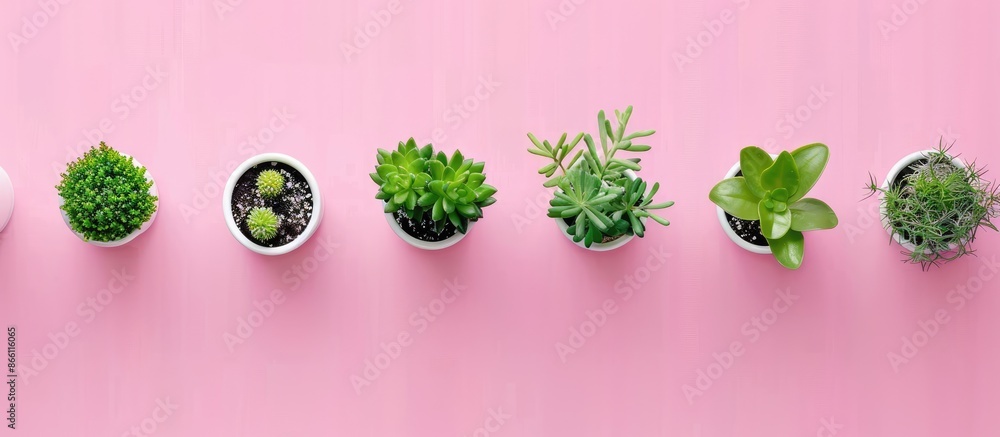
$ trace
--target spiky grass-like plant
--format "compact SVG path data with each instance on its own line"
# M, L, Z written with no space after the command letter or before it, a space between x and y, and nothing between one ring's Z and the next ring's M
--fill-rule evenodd
M871 195L881 193L883 210L888 228L892 234L913 245L914 249L905 253L908 257L906 261L921 265L923 269L951 261L974 252L971 246L979 229L983 227L998 230L992 221L1000 212L1000 193L996 184L983 178L987 171L973 163L963 168L955 165L949 151L951 147L941 144L936 150L910 167L910 173L895 181L889 181L889 188L881 188L873 176L867 187Z
M137 230L151 218L156 209L157 197L148 193L154 182L147 180L145 167L137 167L132 159L101 142L98 147L93 147L79 159L69 164L57 189L64 203L61 207L68 217L71 228L76 232L83 235L84 241L111 242L121 240Z
M256 183L257 188L259 193L262 197L267 199L274 198L280 195L284 188L285 180L284 176L279 172L275 170L265 170L259 174Z
M272 239L276 236L280 222L279 217L269 208L253 208L247 218L247 225L253 237L259 241L267 241Z

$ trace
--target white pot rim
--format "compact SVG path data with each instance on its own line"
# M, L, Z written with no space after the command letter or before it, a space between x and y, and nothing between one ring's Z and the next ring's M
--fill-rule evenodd
M122 246L130 242L149 229L154 221L159 211L160 204L157 184L152 176L148 167L145 167L146 170L145 175L147 180L153 183L149 190L149 194L157 197L155 204L155 210L151 216L141 227L122 239L109 242L102 242L85 239L84 235L72 229L68 215L61 207L65 202L63 198L59 195L59 203L61 216L69 229L79 238L89 244L99 247L106 248L110 248ZM131 158L134 165L140 168L144 168L141 162L133 156L122 152L117 152L126 157Z
M287 254L299 248L315 234L322 219L322 201L318 182L306 166L291 156L279 153L262 153L254 156L246 160L235 169L228 180L223 194L223 211L227 226L235 239L247 248L256 253L268 256L275 256ZM239 179L252 167L266 162L276 162L288 165L296 170L303 176L310 187L313 199L313 211L310 221L303 232L293 241L285 245L277 247L268 247L260 246L243 235L233 216L232 205L232 194Z
M0 166L0 232L2 232L11 219L14 208L14 190L12 182L9 176L4 169Z
M569 226L564 219L556 218L554 220L562 235L566 237L570 242L579 247L592 251L601 252L614 250L624 246L634 239L636 235L625 235L612 241L605 243L596 242L592 243L590 247L586 247L583 241L577 242L573 240L573 236L568 233ZM630 170L625 170L622 174L629 179L634 180L638 177L634 171ZM641 218L641 223L646 224L646 218Z
M889 171L881 187L884 190L888 190L893 182L902 171L917 161L927 158L929 154L939 152L935 148L914 152L900 159ZM913 243L903 239L902 235L894 232L888 221L884 198L884 193L879 192L880 210L880 216L883 227L893 240L906 250L911 252L915 251L916 247ZM951 157L952 164L959 168L966 168L967 166L960 158L951 155L947 155ZM958 245L953 243L948 250L953 250L957 249ZM932 252L925 249L924 254L929 254Z
M731 227L726 216L726 212L723 208L716 206L718 219L722 228L728 237L736 244L740 247L750 252L757 254L773 254L769 245L763 246L759 246L748 242L742 239ZM740 162L738 160L726 174L724 179L734 178L740 172L741 168ZM772 158L777 158L777 154L770 154Z
M396 221L393 213L384 213L386 219L394 233L407 243L414 247L424 250L441 250L453 246L466 237L473 227L476 222L470 221L466 233L457 232L452 236L444 240L433 242L421 240L412 236L405 231ZM381 201L381 205L385 205L386 201Z

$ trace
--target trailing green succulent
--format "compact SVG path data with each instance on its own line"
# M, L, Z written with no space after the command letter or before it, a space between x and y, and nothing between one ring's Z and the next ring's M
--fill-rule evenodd
M61 208L67 215L72 229L83 236L85 241L111 242L123 239L146 223L156 211L158 198L148 193L154 182L146 179L146 167L136 167L133 160L101 142L98 147L93 147L80 158L69 164L57 189L63 201Z
M615 111L618 128L614 129L602 110L598 115L600 151L590 134L580 133L568 142L565 132L553 146L549 141L539 141L532 133L527 135L535 147L527 149L530 153L544 157L551 161L539 170L547 179L543 186L556 189L548 211L548 217L564 220L569 224L567 231L574 241L589 247L594 243L609 242L627 235L644 236L646 230L644 220L649 218L666 227L670 222L650 211L671 207L675 202L653 203L653 197L659 189L659 183L654 183L650 189L644 180L626 172L641 170L639 158L623 158L616 156L619 152L644 152L650 150L649 145L633 144L633 140L653 135L656 131L650 130L625 134L632 110L630 105L624 112ZM581 141L587 146L583 149L574 151Z
M889 181L889 188L881 188L873 176L866 188L870 192L869 196L881 193L884 218L890 232L913 245L915 249L906 252L908 262L922 265L923 269L951 261L974 252L971 246L980 228L998 229L991 221L1000 215L1000 193L996 184L984 178L986 171L973 163L965 167L956 166L949 152L950 146L940 145L935 151L927 154L926 158L910 166L910 171L896 181Z
M372 180L380 186L375 198L385 201L385 213L400 212L409 218L419 222L429 217L434 224L435 231L440 235L449 223L463 234L467 232L470 222L474 222L483 217L483 209L497 202L493 195L498 191L495 187L485 184L484 163L465 158L460 151L455 151L450 158L443 152L435 152L431 144L419 148L412 137L406 142L400 142L394 151L378 149L376 171L370 174Z
M251 210L247 217L246 222L252 236L259 241L265 242L272 239L277 235L280 222L279 217L275 214L271 208L263 208L259 207Z
M284 189L285 179L281 173L275 170L265 170L259 174L256 183L257 188L260 196L266 199L274 198L280 195Z
M744 148L740 155L740 165L743 176L724 179L712 189L709 196L714 203L731 215L743 220L759 220L761 231L778 262L787 268L796 269L801 266L804 252L803 232L835 228L839 222L837 216L827 204L819 200L805 197L821 176L829 160L829 148L819 143L803 146L791 152L783 151L775 160L763 149L753 146Z

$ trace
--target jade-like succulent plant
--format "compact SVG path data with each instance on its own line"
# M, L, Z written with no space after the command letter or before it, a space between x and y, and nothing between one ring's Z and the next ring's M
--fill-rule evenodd
M740 165L743 176L723 180L712 189L709 197L713 202L731 215L744 220L759 220L761 231L778 262L789 269L796 269L801 266L804 250L803 232L835 228L839 222L837 216L827 204L819 200L805 197L821 176L829 160L829 148L819 143L804 146L791 152L782 151L775 160L764 150L753 146L744 148L740 155Z
M985 170L974 163L961 167L955 165L949 151L951 146L945 146L942 142L936 151L927 154L925 160L911 166L913 172L904 176L898 181L889 181L891 185L886 189L880 187L874 177L870 177L870 181L867 187L871 195L882 193L882 205L887 225L892 234L913 245L914 249L906 252L908 262L922 265L925 270L932 266L952 261L974 252L972 245L978 230L982 228L998 230L991 220L1000 216L1000 188L993 182L985 179Z
M153 183L146 178L146 168L134 165L132 157L127 157L102 142L96 147L92 148L79 159L69 164L57 189L64 203L61 207L68 217L71 228L87 241L110 242L123 239L138 229L150 219L156 210L157 197L148 193Z
M252 236L259 241L263 242L273 239L277 234L280 223L279 217L275 214L271 208L262 208L258 207L251 210L246 220L249 229Z
M260 196L266 199L274 198L280 195L284 188L285 180L284 176L279 172L275 170L265 170L259 174L256 183L257 188Z
M633 144L633 140L653 135L656 131L650 130L626 134L626 128L633 109L630 105L623 113L616 110L617 129L613 129L603 110L598 113L600 152L591 135L581 133L567 143L567 134L563 134L554 146L548 141L539 141L532 133L527 135L535 147L527 149L530 153L544 157L551 161L537 172L547 177L544 187L557 187L547 216L572 223L567 230L574 241L589 247L594 243L608 242L626 235L645 236L645 219L649 218L666 227L670 222L650 211L671 207L675 202L653 203L653 197L659 189L659 183L654 183L651 188L639 177L630 178L626 171L641 171L640 159L615 157L618 152L643 152L651 149L649 145ZM573 152L582 139L587 149Z
M483 217L483 209L495 203L494 195L497 189L485 183L484 163L465 158L460 151L455 151L450 158L443 152L434 153L433 146L429 144L421 148L417 147L415 140L411 138L406 143L400 142L394 152L378 149L376 172L369 174L379 188L376 198L385 201L385 213L401 212L411 219L423 222L428 212L438 234L450 223L461 233L467 232L469 224Z

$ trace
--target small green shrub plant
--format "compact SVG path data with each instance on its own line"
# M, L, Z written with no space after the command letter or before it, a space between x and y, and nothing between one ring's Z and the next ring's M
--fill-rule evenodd
M780 264L789 269L798 269L803 261L804 249L803 232L817 230L832 229L838 225L838 219L834 211L825 203L817 199L805 197L819 179L828 163L829 151L827 146L817 143L804 146L790 152L782 151L775 160L763 149L753 146L742 149L740 157L741 176L726 179L718 183L709 194L710 199L729 214L743 220L759 220L762 235L767 241L773 255Z
M70 228L82 235L85 241L111 242L123 239L143 226L156 211L158 198L148 193L154 182L146 179L146 167L136 167L132 159L101 142L98 147L93 147L80 158L69 164L65 173L61 174L62 181L56 187L63 202L61 208L69 218Z
M546 158L549 162L537 172L547 178L543 186L556 189L547 216L570 223L567 232L574 241L589 248L595 243L606 243L628 235L643 237L646 230L645 219L651 219L666 227L670 222L652 212L673 206L673 201L654 203L653 199L659 188L658 182L650 186L641 177L630 178L626 171L641 171L640 158L623 158L620 154L627 152L646 152L652 147L633 142L652 135L656 132L651 130L630 133L626 131L633 107L629 106L624 112L615 111L617 127L613 128L604 111L598 113L599 149L591 134L580 133L567 143L568 134L564 133L554 145L547 141L541 141L531 132L528 136L534 147L527 149L530 153ZM586 145L581 150L575 150L581 141Z
M992 222L1000 213L1000 196L996 183L985 179L986 170L973 163L963 167L955 165L947 147L942 143L924 159L912 165L910 171L896 181L889 181L887 189L880 186L872 175L866 188L870 195L881 194L881 203L886 225L891 234L913 245L914 249L905 252L907 262L921 265L925 270L933 266L949 262L974 253L972 246L979 229L986 228L996 231L997 227Z
M400 142L395 151L377 150L377 165L370 177L379 187L376 198L385 202L384 213L400 213L413 220L421 222L429 218L433 223L435 231L440 235L449 223L463 234L467 232L471 222L479 221L484 215L483 210L496 202L494 195L498 189L485 183L486 177L484 173L485 163L466 158L457 150L449 157L442 151L435 152L431 144L419 148L411 137L407 142Z

